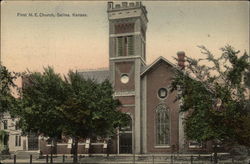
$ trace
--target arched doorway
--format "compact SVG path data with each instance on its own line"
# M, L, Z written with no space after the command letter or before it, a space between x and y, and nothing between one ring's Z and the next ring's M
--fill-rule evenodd
M119 139L119 153L122 154L131 154L132 152L132 120L130 116L129 119L130 117L129 125L125 127L120 128L119 131L119 137L118 135Z

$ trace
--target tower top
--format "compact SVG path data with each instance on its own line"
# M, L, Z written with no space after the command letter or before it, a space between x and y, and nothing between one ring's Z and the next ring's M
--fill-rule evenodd
M117 1L119 2L108 2L108 11L112 11L123 10L129 9L142 8L146 11L144 12L147 12L145 6L143 6L141 2L138 1L134 2L121 2Z
M127 18L132 17L139 17L143 14L146 19L147 22L147 12L146 8L141 2L137 1L133 2L134 1L125 2L121 2L117 1L119 2L108 2L107 11L109 14L109 19L119 19L127 17Z
M115 59L120 60L120 58L125 59L129 59L133 60L137 57L141 59L145 65L146 55L146 37L147 23L148 21L147 16L147 12L145 6L143 6L141 2L134 2L128 1L130 2L108 2L107 10L109 23L109 33L110 43L109 41L110 47L110 59Z

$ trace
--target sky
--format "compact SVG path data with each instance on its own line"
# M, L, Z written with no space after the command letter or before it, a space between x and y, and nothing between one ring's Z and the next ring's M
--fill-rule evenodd
M107 1L12 1L1 1L1 61L10 71L21 72L26 70L35 71L42 71L44 66L53 66L56 72L66 74L69 69L74 70L79 70L103 68L108 67L108 52L108 32ZM216 55L221 53L220 48L228 44L240 50L249 52L249 2L245 1L142 1L148 12L148 21L146 47L147 64L151 63L161 55L175 64L173 58L178 51L185 51L186 55L192 57L197 58L202 56L197 45L203 45ZM66 15L76 13L85 15L81 17L38 17L34 16L35 13L50 14L54 14L58 13ZM33 16L29 16L30 12Z

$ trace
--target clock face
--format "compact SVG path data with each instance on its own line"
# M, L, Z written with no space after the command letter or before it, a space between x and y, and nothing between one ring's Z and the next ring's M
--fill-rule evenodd
M121 79L120 79L123 84L125 84L129 82L129 76L126 74L122 74L121 77Z

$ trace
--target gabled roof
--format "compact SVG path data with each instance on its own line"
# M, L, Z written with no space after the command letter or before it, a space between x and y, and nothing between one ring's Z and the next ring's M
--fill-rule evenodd
M97 69L95 70L87 70L79 71L78 73L83 77L86 79L90 79L94 80L99 83L104 82L102 81L108 80L110 79L109 70L107 69Z
M168 64L174 68L179 69L176 65L172 63L168 60L165 58L161 56L159 57L152 63L148 66L146 68L141 74L141 76L143 76L149 71L153 69L158 63L163 62L167 63Z

